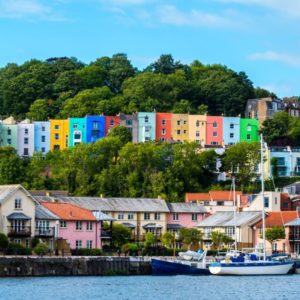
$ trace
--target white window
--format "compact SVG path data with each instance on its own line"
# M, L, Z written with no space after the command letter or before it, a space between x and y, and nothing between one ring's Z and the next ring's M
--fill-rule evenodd
M150 132L150 126L145 126L145 132Z
M235 234L235 228L232 226L228 226L230 227L225 227L225 234L230 237L234 236Z
M162 119L162 125L165 125L166 124L166 120L164 119Z
M45 126L42 126L42 131L45 131Z
M76 230L82 230L82 222L80 221L76 221Z
M144 214L144 220L150 220L150 213L146 212Z
M87 240L86 243L86 248L91 249L92 249L92 240Z
M28 134L28 128L25 128L25 134Z
M60 222L60 228L67 228L67 222L63 220L61 221Z
M21 209L22 207L22 199L20 198L16 198L15 201L15 209Z
M179 219L179 214L177 213L173 213L173 221L178 221Z
M93 222L89 221L87 223L87 229L88 231L92 231L93 229Z
M192 221L197 221L198 219L198 214L196 213L192 213Z
M233 129L234 128L234 124L232 122L230 125L230 129Z
M112 118L110 121L110 126L114 126L114 120Z
M179 119L177 122L178 127L179 125L180 127L181 122Z
M185 121L184 119L183 124L186 125L187 123L186 119Z
M213 127L216 128L217 128L217 122L213 122Z
M166 130L164 129L163 128L161 132L163 136L164 135L166 134Z
M214 131L213 133L213 137L217 137L217 132Z
M76 249L81 249L82 247L82 241L80 240L76 240Z
M212 140L211 145L218 145L218 142L214 141L213 142Z
M251 126L249 124L247 127L247 131L251 131Z
M197 120L196 123L196 127L199 127L200 125L200 121Z
M234 133L230 133L230 138L234 138Z
M119 212L118 214L118 218L119 220L123 220L124 218L124 213L123 212Z
M196 131L196 137L200 137L200 132L198 131Z
M41 142L46 142L46 136L42 135L44 136L41 136Z
M128 220L133 220L134 218L134 213L133 212L129 212L128 215Z
M179 130L177 130L177 134L180 135L181 133L181 131Z
M156 220L160 220L160 213L154 213L154 219Z
M57 133L54 134L54 139L57 140L59 140L59 134Z
M25 137L24 140L24 144L27 145L29 140L28 137Z
M55 125L54 128L56 130L60 129L59 128L59 125Z
M94 130L97 130L98 128L98 122L97 121L93 121L92 125Z

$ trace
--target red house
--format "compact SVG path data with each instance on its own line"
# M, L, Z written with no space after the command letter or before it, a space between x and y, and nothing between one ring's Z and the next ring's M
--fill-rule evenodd
M120 125L120 116L105 116L105 135L106 137L110 129L114 128L115 127Z
M171 130L172 128L171 124L172 118L172 113L156 113L156 140L161 141L168 141L168 142L172 140L172 134Z

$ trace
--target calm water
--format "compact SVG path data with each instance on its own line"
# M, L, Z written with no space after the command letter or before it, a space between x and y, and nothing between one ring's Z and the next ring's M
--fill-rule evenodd
M7 279L0 279L0 299L20 300L73 299L116 299L120 300L127 299L133 300L134 299L152 300L167 299L173 300L180 299L188 300L193 299L201 300L210 299L234 300L245 299L249 300L268 299L300 299L300 275L293 275L289 276L255 277L234 277L192 276L154 277L150 276L112 277L55 277Z

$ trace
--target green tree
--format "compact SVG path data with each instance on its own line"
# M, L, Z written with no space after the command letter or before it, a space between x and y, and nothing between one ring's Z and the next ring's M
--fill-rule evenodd
M188 249L190 249L191 246L199 246L199 243L202 241L203 237L203 232L197 229L191 228L181 228L179 232L179 235L180 239L183 243L188 245Z
M48 119L49 115L49 108L48 101L45 99L36 99L31 105L27 114L27 117L32 120L37 121L44 121Z
M38 243L33 250L34 250L35 253L39 256L43 256L47 254L48 252L49 254L49 248L46 244L42 243Z
M277 157L272 157L271 162L271 167L272 177L276 183L277 179L278 181L279 176L278 161Z
M120 224L114 223L112 229L112 244L113 248L117 249L121 249L124 244L128 243L131 237L131 230L124 226Z
M146 68L147 71L151 71L155 73L158 73L169 74L173 73L178 69L184 68L184 66L178 61L175 62L171 54L164 54L160 56L159 59ZM186 68L188 67L186 66L185 66Z
M112 137L116 137L119 138L123 145L125 145L127 143L132 141L132 133L124 126L118 126L113 128L108 132L108 136Z
M174 235L169 232L166 232L162 235L161 240L162 243L165 247L170 248L171 248L172 243L173 245L174 239Z
M285 239L285 231L284 227L279 226L275 226L271 228L267 228L265 232L265 236L267 241L269 241L273 250L273 243L276 241L283 239Z
M5 234L1 233L0 234L0 252L5 252L7 250L9 242L7 236Z
M156 242L156 238L154 234L150 232L148 232L145 234L144 243L145 247L147 248L153 246Z
M217 231L212 231L210 235L211 235L212 245L213 243L214 248L215 248L219 251L224 244L228 242L228 237L224 233Z

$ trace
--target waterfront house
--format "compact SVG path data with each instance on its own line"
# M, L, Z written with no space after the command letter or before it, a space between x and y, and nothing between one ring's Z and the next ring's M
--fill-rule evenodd
M298 217L296 211L271 211L266 213L265 222L265 228L270 229L274 227L284 227L286 223L288 223ZM285 229L286 235L285 237L286 238L274 241L272 245L269 241L266 240L266 250L269 255L272 251L277 252L290 252L291 248L289 244L289 232L288 228ZM262 220L253 225L254 235L254 245L258 246L261 250L263 247L261 234L262 234Z
M34 124L31 123L29 119L27 119L17 124L19 125L18 126L18 155L22 157L30 157L33 155L34 149Z
M254 119L249 119L245 118L247 119L241 119L240 122L240 141L243 142L258 142L260 138L259 137L259 124L258 120Z
M223 145L226 146L234 145L240 141L240 118L238 117L223 117Z
M172 138L174 142L178 142L182 143L189 140L189 115L187 114L172 114L172 122L171 124Z
M167 142L171 142L172 140L172 113L156 113L156 140L158 141Z
M300 222L299 213L298 213L296 218L289 222L285 224L286 232L288 237L289 247L289 252L298 255L300 255Z
M86 125L86 118L69 118L69 147L73 147L81 143L86 143L87 139L86 138L86 130L87 132Z
M69 120L56 120L52 119L51 121L50 119L50 149L53 150L64 150L64 149L69 147Z
M206 144L209 145L223 145L223 117L221 116L207 116L206 123Z
M137 113L133 113L132 115L128 115L121 113L120 114L120 126L124 126L131 132L132 136L132 141L133 143L137 143L138 141L138 122Z
M102 138L105 136L105 117L103 116L86 116L86 142L89 143L93 143Z
M87 209L78 206L70 203L42 202L41 204L49 210L54 214L60 218L57 235L59 239L67 240L69 244L71 249L90 248L101 248L101 242L100 235L101 231L100 224L96 219L92 212Z
M110 130L115 127L120 125L120 116L105 116L105 136L107 136Z
M17 152L18 148L18 127L14 118L12 116L4 120L0 123L0 146L9 146L13 147Z
M35 121L34 124L34 150L40 152L44 155L48 153L50 150L50 123L47 121Z
M156 139L156 113L154 112L138 112L138 142L141 143L139 142L155 141Z
M204 235L203 238L206 248L212 247L211 232L216 231L224 233L228 236L237 241L238 247L239 249L244 248L254 248L254 237L253 230L252 226L258 222L261 218L261 212L257 211L237 212L236 217L236 222L235 224L234 212L218 212L208 217L198 224L197 225L198 228L203 231ZM235 225L236 224L237 231L235 234Z
M253 195L247 207L244 208L244 211L262 211L263 207L263 203L264 203L264 207L266 212L273 211L281 211L281 193L279 192L265 191L264 194L264 199L262 199L262 194L260 193L256 195Z
M188 117L189 131L189 140L190 142L194 141L198 144L202 145L203 147L206 143L206 119L207 119L206 115L189 115Z
M234 211L234 196L232 191L210 191L207 193L186 193L185 198L185 202L191 202L198 203L204 206L206 212L210 213L214 213L218 211ZM248 201L248 197L240 191L236 191L236 205L238 209L242 208L246 206Z
M9 237L7 238L12 242L22 244L23 246L30 247L30 242L35 233L34 229L35 227L35 208L38 203L26 189L24 189L22 185L1 185L0 188L0 231Z

